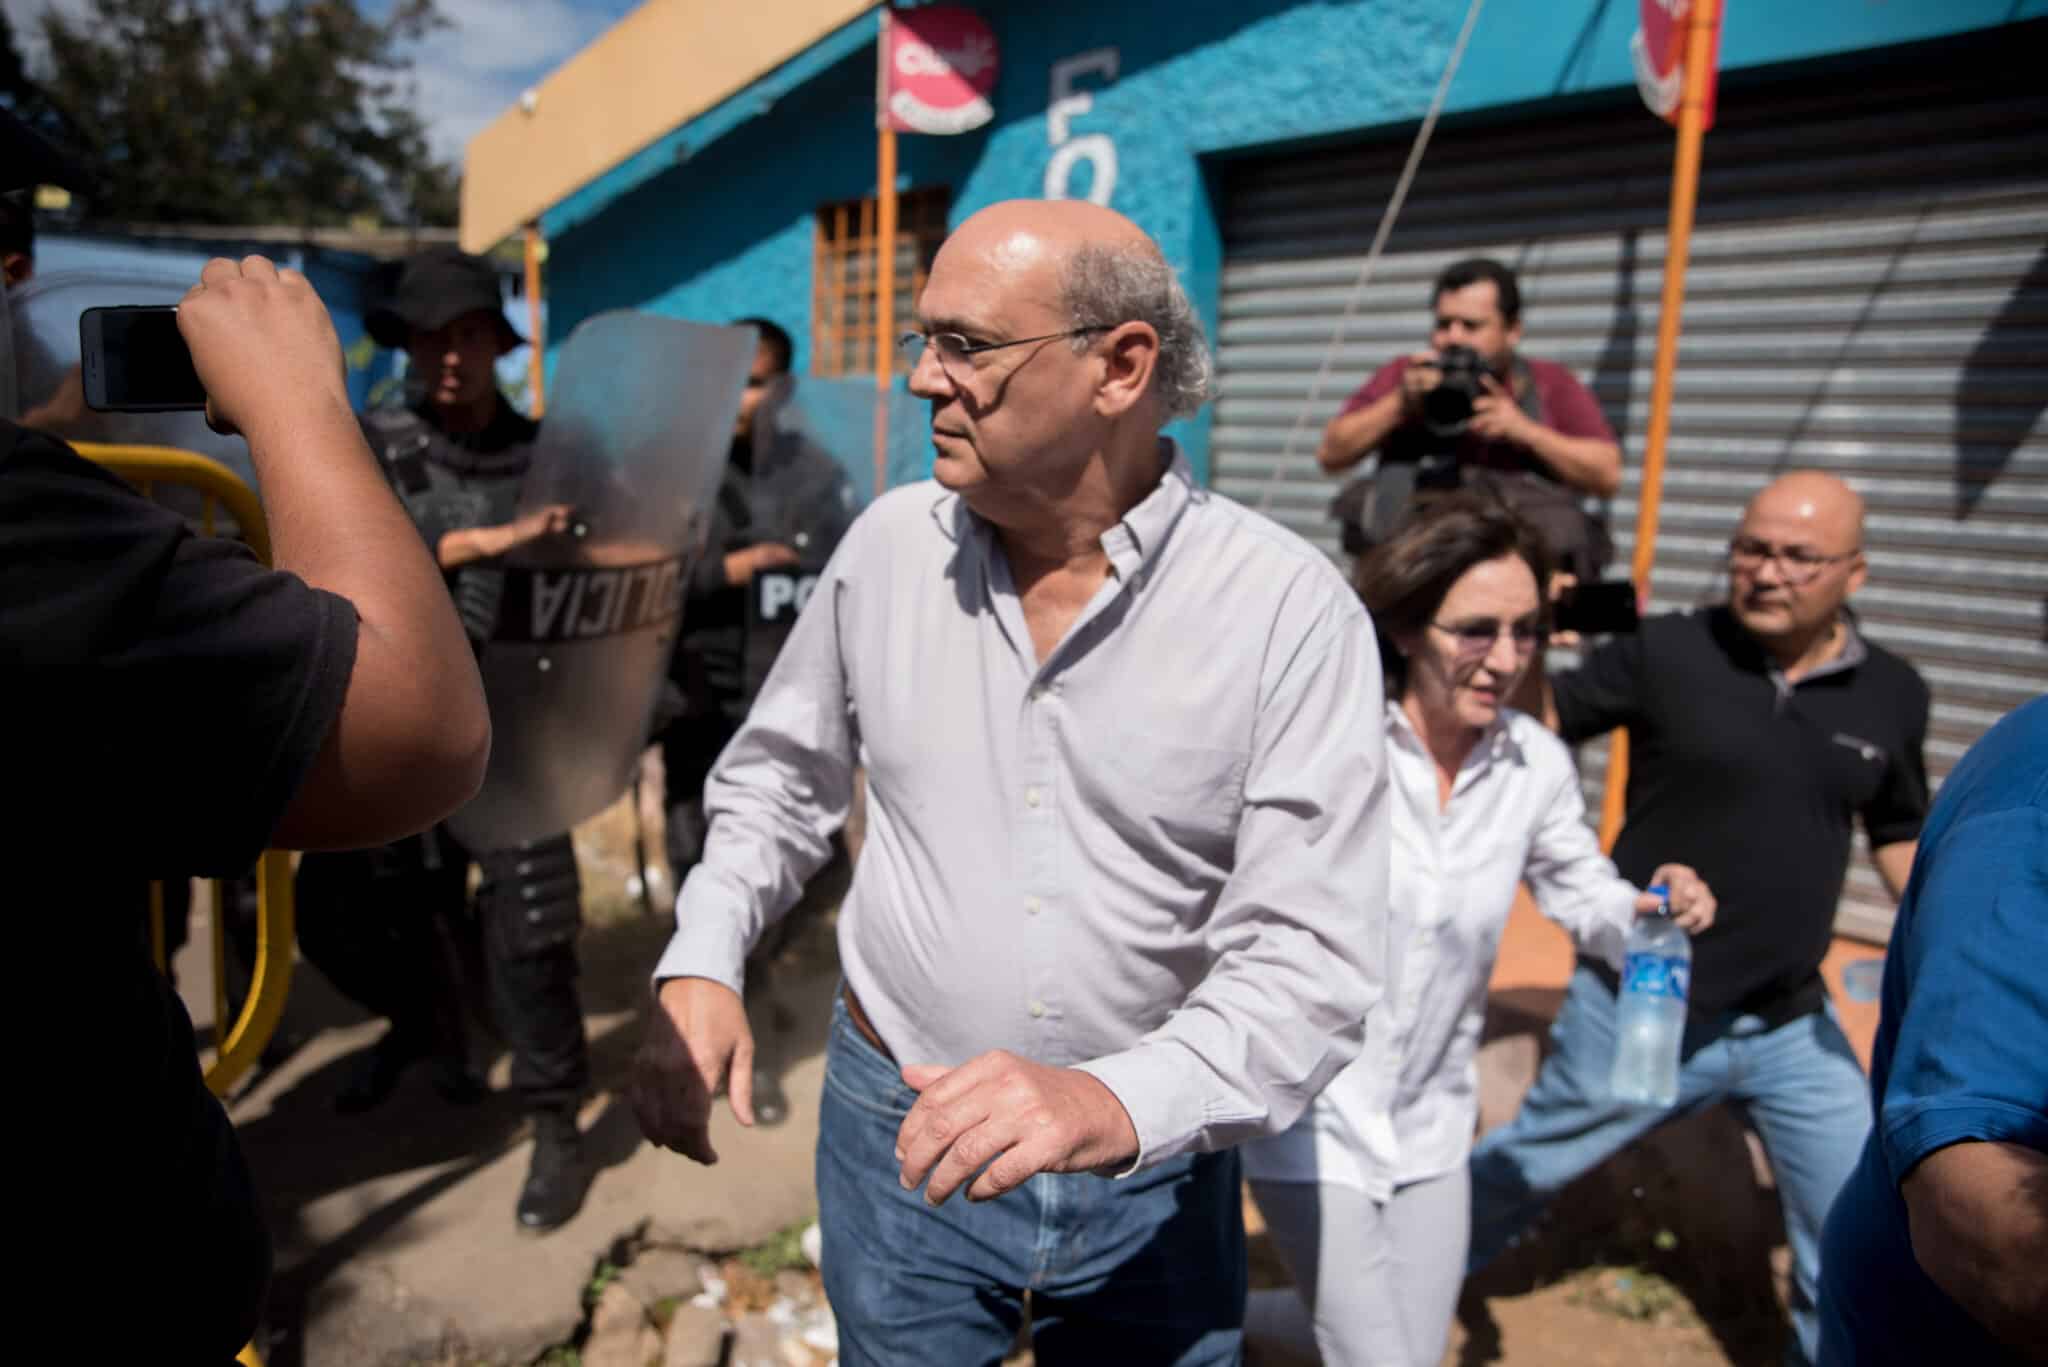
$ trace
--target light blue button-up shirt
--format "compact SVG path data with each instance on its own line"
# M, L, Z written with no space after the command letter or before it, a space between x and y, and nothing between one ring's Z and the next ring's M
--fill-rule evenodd
M991 527L932 482L901 488L876 501L846 536L742 727L707 782L708 843L677 898L678 927L655 976L703 976L739 989L744 953L821 865L848 810L856 765L868 774L867 838L838 926L843 970L881 1037L900 1062L957 1065L993 1048L1094 1074L1120 1099L1141 1139L1137 1167L1284 1129L1359 1048L1362 1020L1382 991L1387 945L1388 818L1379 661L1369 618L1329 560L1291 533L1198 485L1171 445L1161 483L1101 540L1114 572L1046 660L1038 661L1006 559Z

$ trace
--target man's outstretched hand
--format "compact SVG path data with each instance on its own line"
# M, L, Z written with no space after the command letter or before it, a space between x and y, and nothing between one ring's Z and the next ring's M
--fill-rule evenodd
M712 1099L729 1086L734 1117L744 1126L754 1125L751 1094L754 1045L740 996L725 985L708 979L683 977L661 984L646 1036L636 1057L628 1092L643 1133L652 1142L708 1165L718 1160L707 1133Z
M910 1065L901 1069L905 1084L922 1093L899 1130L896 1149L902 1185L911 1190L924 1183L927 1202L937 1207L972 1177L968 1200L986 1200L1002 1195L1038 1173L1116 1170L1128 1165L1139 1153L1139 1141L1130 1117L1113 1092L1093 1075L1074 1069L1038 1064L1004 1051L989 1051L951 1070L937 1065Z

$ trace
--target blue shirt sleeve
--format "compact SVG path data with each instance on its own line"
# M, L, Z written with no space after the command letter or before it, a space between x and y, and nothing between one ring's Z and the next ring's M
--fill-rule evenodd
M1905 957L1891 985L1912 984L1906 1000L1885 1002L1900 1024L1880 1091L1876 1135L1894 1185L1934 1150L1964 1141L2004 1141L2048 1152L2048 983L2041 966L2048 963L2048 814L2038 800L1970 817L1946 832L1914 887L1909 918L1895 935L1893 953Z

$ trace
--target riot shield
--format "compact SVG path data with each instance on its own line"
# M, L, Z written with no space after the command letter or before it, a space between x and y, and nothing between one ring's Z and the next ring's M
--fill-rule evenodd
M495 732L483 790L447 823L473 849L495 849L560 832L602 810L630 783L677 634L689 569L700 554L756 340L752 329L704 326L643 313L615 312L583 322L563 346L530 468L521 485L519 515L553 504L574 506L576 535L551 539L507 558L497 628L480 661Z

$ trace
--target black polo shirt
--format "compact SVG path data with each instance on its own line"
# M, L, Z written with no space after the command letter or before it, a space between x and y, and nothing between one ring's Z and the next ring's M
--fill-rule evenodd
M341 707L355 658L359 623L349 602L263 567L239 544L191 535L181 520L53 440L0 421L0 752L6 753L9 817L0 827L6 869L13 1098L12 1226L46 1272L22 1312L51 1325L84 1325L101 1361L228 1363L255 1326L269 1266L269 1242L228 1116L202 1083L191 1023L179 997L146 956L147 880L242 872L255 860L309 771ZM109 1259L121 1270L117 1288L82 1272Z
M1753 1011L1777 1024L1820 1007L1825 995L1818 967L1830 947L1855 819L1860 815L1873 847L1916 838L1928 805L1923 749L1929 706L1929 689L1909 664L1852 632L1842 656L1795 683L1787 683L1771 658L1724 606L1648 619L1637 634L1615 637L1592 651L1582 667L1553 679L1562 736L1574 744L1623 725L1631 732L1626 823L1613 853L1621 874L1641 886L1663 862L1690 864L1708 882L1720 904L1715 925L1695 939L1691 1005L1695 1015ZM1593 965L1612 986L1612 972Z

